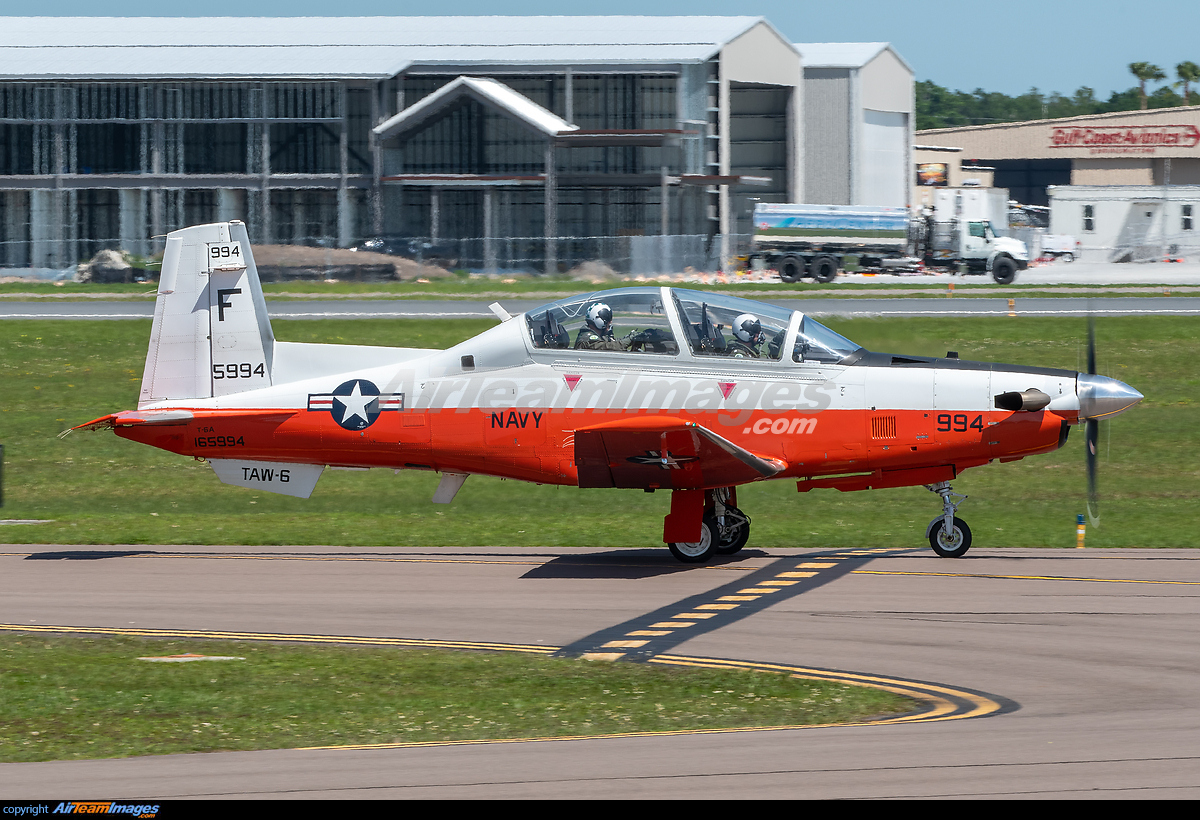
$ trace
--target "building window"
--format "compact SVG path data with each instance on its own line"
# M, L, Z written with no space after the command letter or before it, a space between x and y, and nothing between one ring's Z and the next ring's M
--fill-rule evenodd
M1182 230L1187 231L1193 230L1193 206L1189 204L1182 206Z
M1083 209L1083 232L1094 232L1094 205L1085 205Z

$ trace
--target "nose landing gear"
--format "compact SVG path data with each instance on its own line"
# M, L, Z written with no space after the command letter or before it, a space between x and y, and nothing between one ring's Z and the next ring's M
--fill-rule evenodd
M931 547L938 556L948 558L957 558L963 556L970 548L972 539L971 532L966 523L954 515L958 507L968 496L952 492L949 482L944 481L924 486L941 497L943 506L943 513L932 520L927 528L927 535ZM952 496L958 500L952 500Z

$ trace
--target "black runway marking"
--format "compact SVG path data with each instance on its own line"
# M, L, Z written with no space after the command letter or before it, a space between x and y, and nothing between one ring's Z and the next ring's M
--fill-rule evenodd
M565 646L556 653L560 656L607 655L608 659L643 662L667 652L691 638L714 631L762 611L779 602L827 584L864 566L878 555L872 553L841 550L784 558L714 589L686 598L630 620L601 630ZM783 574L812 572L811 577L788 578ZM755 594L746 591L760 586L774 591ZM805 564L830 564L817 569L805 569ZM698 613L709 617L688 617L687 613ZM794 581L787 585L767 586L786 581Z

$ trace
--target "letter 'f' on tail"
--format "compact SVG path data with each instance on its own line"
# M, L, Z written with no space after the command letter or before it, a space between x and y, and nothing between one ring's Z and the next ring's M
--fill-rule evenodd
M170 400L216 397L271 386L274 340L245 224L235 221L186 228L169 233L163 260L152 331L138 406Z

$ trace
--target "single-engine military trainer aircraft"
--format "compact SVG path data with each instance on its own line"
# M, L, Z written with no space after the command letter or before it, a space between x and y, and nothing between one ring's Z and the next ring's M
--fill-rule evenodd
M448 504L471 473L549 484L672 491L663 537L678 560L695 563L740 550L749 538L751 519L738 507L737 486L767 479L796 479L799 491L830 487L845 491L923 485L941 497L941 510L926 530L930 545L940 557L961 557L971 545L971 531L955 514L963 498L950 484L963 470L995 461L1007 462L1061 448L1071 425L1087 422L1089 460L1094 459L1096 420L1123 412L1143 397L1122 382L1096 375L1090 351L1089 373L968 361L871 353L799 312L729 296L665 287L627 287L565 298L515 317L493 304L501 324L447 350L436 350L280 342L273 335L244 224L230 221L173 231L167 240L138 409L105 416L74 429L112 429L117 435L183 455L206 459L224 483L307 498L326 466L428 470L442 473L432 501Z

